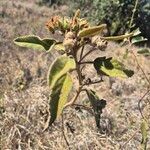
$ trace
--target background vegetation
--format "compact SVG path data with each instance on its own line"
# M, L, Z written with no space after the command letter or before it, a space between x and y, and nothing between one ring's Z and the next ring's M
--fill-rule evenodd
M123 34L131 29L132 30L138 28L139 28L142 33L142 35L150 40L150 13L150 4L149 0L138 0L137 8L135 11L135 15L133 20L133 24L134 25L130 26L130 22L132 14L134 10L135 2L135 0L108 0L110 1L102 0L73 0L69 1L59 0L43 0L43 3L51 5L54 4L66 4L70 6L69 11L70 15L72 15L75 10L79 8L81 9L82 13L82 17L86 17L95 24L106 23L108 27L108 35L114 35Z

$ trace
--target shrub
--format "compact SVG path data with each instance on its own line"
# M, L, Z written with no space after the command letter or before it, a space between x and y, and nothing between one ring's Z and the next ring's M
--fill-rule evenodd
M54 16L48 21L46 25L50 32L54 34L57 32L63 36L63 40L61 41L51 38L46 38L42 39L39 37L32 35L19 37L14 40L15 44L19 45L19 46L31 48L39 50L43 50L49 52L54 49L60 53L61 51L61 56L59 57L52 63L48 73L48 84L51 90L50 97L50 112L51 116L48 120L48 125L52 125L55 120L61 115L63 111L66 107L74 105L80 94L84 92L87 96L92 106L95 117L97 127L100 128L100 117L102 110L106 105L106 101L101 98L99 98L95 91L89 86L102 82L102 76L113 77L118 77L125 78L130 77L134 74L132 70L128 70L124 65L115 58L103 56L99 56L90 60L86 59L90 54L97 50L101 53L101 51L105 51L107 45L107 41L113 40L114 41L118 40L122 40L126 38L130 39L130 37L134 36L134 33L130 33L125 35L119 36L105 37L101 35L101 34L106 27L106 24L102 24L97 26L91 26L88 21L80 17L80 11L78 10L72 18L58 16ZM92 65L98 75L98 79L91 79L88 74L88 72L83 72L83 67L87 65ZM73 78L78 84L77 89L74 93L74 97L68 103L68 99L74 83ZM85 45L89 45L92 49L87 49Z
M70 8L70 12L72 15L72 10L79 8L81 9L83 18L84 17L86 17L95 24L99 24L103 23L107 24L108 30L108 35L114 35L123 34L130 29L130 19L131 21L132 12L134 11L135 1L136 0L108 0L110 1L102 0L73 0L71 1L73 4L71 10ZM141 0L139 1L138 2L137 9L136 9L134 18L133 20L134 26L131 27L131 29L135 30L134 29L139 27L141 32L144 37L150 39L150 32L149 34L150 26L150 21L149 23L150 17L150 2L149 4L148 0Z

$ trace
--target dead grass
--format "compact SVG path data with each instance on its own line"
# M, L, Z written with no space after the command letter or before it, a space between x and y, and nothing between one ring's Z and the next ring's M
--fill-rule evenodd
M46 75L49 65L56 56L56 54L47 54L37 51L31 51L24 48L19 48L13 44L13 39L19 35L34 34L39 35L42 37L50 35L45 28L45 22L51 15L66 12L66 7L62 6L56 10L44 6L40 7L33 1L18 1L0 0L0 81L0 149L5 150L59 150L68 149L62 134L62 130L61 119L55 122L55 124L47 131L43 132L43 130L47 116L49 90L46 83ZM118 149L129 150L140 149L141 141L142 140L140 128L141 121L141 117L138 106L138 101L145 93L148 87L148 83L136 62L132 54L129 54L127 59L123 59L126 49L131 50L131 47L121 47L117 44L113 43L109 43L107 50L107 55L116 57L132 68L135 72L135 74L132 78L123 80L121 79L110 79L106 78L104 82L93 87L97 90L99 96L107 100L107 105L103 113L101 123L104 134L101 134L95 126L94 117L87 111L83 109L78 109L70 108L65 111L65 133L71 147L70 149L89 150L114 150ZM150 64L149 59L137 54L136 55L137 47L132 47L140 65L143 69L149 78L150 72L149 68ZM150 93L142 101L141 108L149 123L150 123ZM87 102L86 97L81 96L78 101L83 100L83 104L90 105ZM92 68L90 67L85 70L89 72L91 77L96 77L92 72ZM93 57L102 54L98 52L89 57ZM150 149L150 142L148 139L147 149ZM150 133L148 131L148 137L150 137Z

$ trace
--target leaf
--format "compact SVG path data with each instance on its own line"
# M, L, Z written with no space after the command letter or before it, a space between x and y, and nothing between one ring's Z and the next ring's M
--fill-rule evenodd
M106 40L114 40L112 41L122 40L126 38L132 37L134 33L129 33L131 34L128 34L117 36L103 37L101 37L101 39Z
M40 37L33 35L29 35L27 36L23 36L19 37L14 40L14 43L22 47L26 47L38 50L44 50L48 51L56 42L54 39L44 38L46 39L41 39Z
M106 101L102 99L101 99L97 96L96 92L90 89L87 89L86 92L90 102L94 111L95 115L95 119L97 127L100 128L100 116L102 113L102 109L105 108L106 104Z
M141 36L135 36L137 37L133 37L131 41L132 44L139 43L140 42L147 41L147 39Z
M146 48L145 48L138 50L139 55L140 54L144 54L144 56L150 56L150 49Z
M148 125L146 121L144 119L141 124L141 128L142 140L141 145L143 149L144 150L146 149L147 144L148 132L147 134L148 126Z
M84 29L79 32L78 37L82 38L85 37L91 37L95 35L99 34L106 28L106 24L103 24L99 26L96 26Z
M59 78L55 83L55 84L52 89L52 91L50 97L50 112L51 116L50 120L49 125L53 125L52 124L61 114L63 110L64 106L66 103L70 92L72 88L73 83L70 75L69 74L65 74Z
M98 74L103 75L104 75L112 77L124 77L122 78L130 77L135 73L131 70L126 69L122 63L117 60L111 58L111 57L106 59L106 57L99 57L95 59L94 62L94 67L97 71Z
M96 92L94 92L94 91L90 89L91 90L86 90L88 97L94 110L97 108L97 100L99 100L99 98L96 94Z
M137 29L133 31L133 36L136 36L142 33L141 32L138 27Z
M53 62L53 63L50 68L48 76L48 81L50 88L53 88L54 84L55 86L55 81L56 83L58 79L69 71L75 68L75 63L74 59L67 56L62 56L58 58Z
M58 50L59 51L65 51L65 47L64 47L62 42L59 42L54 45L54 49Z

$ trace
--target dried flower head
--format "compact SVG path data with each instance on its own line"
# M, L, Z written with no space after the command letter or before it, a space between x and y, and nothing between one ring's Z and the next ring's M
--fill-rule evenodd
M59 22L61 18L60 16L53 16L46 24L46 25L50 32L54 33L55 30L58 29L59 25Z

